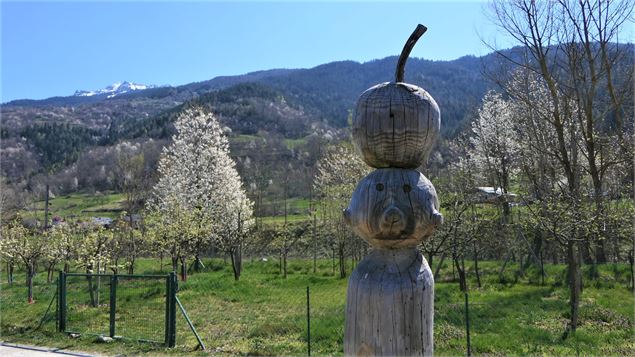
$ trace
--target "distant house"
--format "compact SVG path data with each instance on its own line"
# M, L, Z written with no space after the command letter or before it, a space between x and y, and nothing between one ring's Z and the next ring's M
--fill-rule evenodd
M106 217L92 217L92 219L91 220L94 225L98 225L108 228L112 225L113 221L113 219Z
M476 187L475 191L477 202L482 203L498 203L502 201L504 196L503 189L499 187L498 188L490 187ZM508 202L516 202L518 199L518 195L507 191L506 197Z
M51 224L52 226L56 226L61 224L64 223L64 219L62 217L58 216L54 216L52 219Z

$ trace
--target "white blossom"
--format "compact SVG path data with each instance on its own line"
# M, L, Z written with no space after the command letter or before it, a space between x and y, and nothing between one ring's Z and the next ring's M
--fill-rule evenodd
M233 233L238 229L244 231L252 225L252 202L247 198L242 181L229 154L229 146L223 131L214 115L199 108L188 108L178 117L175 124L176 130L172 144L165 148L159 163L160 178L154 189L154 208L168 219L171 213L177 211L196 212L200 224L209 228L208 236L203 238L210 239L221 249L234 245Z

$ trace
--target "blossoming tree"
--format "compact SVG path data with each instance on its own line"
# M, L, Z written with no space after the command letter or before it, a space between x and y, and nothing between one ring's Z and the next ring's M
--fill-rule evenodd
M230 156L228 142L215 116L199 108L187 108L180 114L175 123L176 133L173 137L173 142L164 151L159 164L160 179L154 188L153 210L167 222L172 220L171 213L180 212L188 217L187 228L183 238L187 240L186 246L181 245L180 253L181 265L184 266L187 255L198 255L206 247L213 245L231 257L235 278L239 280L242 260L242 248L248 231L252 225L252 203L247 197L233 160ZM173 237L169 234L158 237Z

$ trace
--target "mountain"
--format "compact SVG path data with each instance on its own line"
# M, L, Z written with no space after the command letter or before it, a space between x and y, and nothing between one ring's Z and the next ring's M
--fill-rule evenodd
M350 61L334 62L308 69L279 69L249 73L241 76L217 77L211 80L174 87L156 88L123 95L112 100L76 107L82 109L81 119L108 130L109 142L125 139L148 137L166 140L172 133L171 124L184 105L200 104L207 107L218 115L222 122L238 134L251 135L260 131L274 132L290 139L299 139L313 133L317 127L335 132L347 128L350 113L359 94L374 84L390 80L398 57L389 57L384 59L363 63ZM442 134L449 138L462 130L465 119L478 104L483 94L492 86L482 77L483 58L465 57L454 61L428 61L420 59L410 59L406 72L406 80L426 88L437 101L442 109ZM143 111L132 115L133 109L128 107L128 116L119 111L113 112L106 109L114 106L120 107L134 103L136 108L147 108ZM263 110L268 107L279 109L281 103L285 103L285 109L274 115L272 110ZM169 110L158 112L152 109L162 106L167 109L171 106Z
M124 120L128 126L135 122L145 122L164 111L213 92L217 92L244 83L258 83L278 92L292 106L298 108L314 117L319 121L337 129L346 127L349 115L360 93L375 84L392 80L397 57L388 57L383 59L362 63L347 61L334 62L307 69L278 69L254 72L236 76L221 76L210 80L171 87L158 87L126 92L115 96L107 95L56 97L40 100L17 100L3 104L0 108L6 124L15 131L31 124L50 120L87 126L93 129L106 129L112 125L119 126ZM492 65L489 58L468 56L452 61L431 61L414 58L410 59L406 67L406 81L423 87L434 97L441 107L443 135L452 136L460 129L465 116L480 100L481 96L493 86L481 74L482 69Z
M125 82L99 91L78 91L75 96L55 97L42 100L17 100L0 105L2 120L0 124L0 174L10 182L29 182L47 172L51 181L59 180L59 187L103 189L117 188L116 162L121 143L134 143L143 149L148 170L153 170L162 146L166 144L174 131L173 122L185 107L200 104L215 113L228 134L232 153L243 176L250 180L269 180L274 183L287 182L289 176L304 186L287 187L289 195L309 193L313 167L326 142L349 137L348 124L357 98L363 91L375 84L393 80L397 57L389 57L362 63L347 61L333 62L306 69L273 69L232 76L224 76L178 86L152 87ZM503 65L498 55L490 54L482 57L467 56L451 61L436 61L414 58L408 60L405 71L405 81L422 87L434 97L441 110L442 141L451 139L467 128L484 94L495 86L489 75L502 78L513 69ZM520 58L524 55L519 47L504 51L503 55L510 58ZM626 68L632 63L634 45L629 45L624 63ZM268 190L282 190L280 185L268 185Z
M151 85L138 84L131 82L126 81L122 82L117 82L113 84L102 89L92 91L82 90L77 90L74 94L74 96L87 97L102 95L107 95L107 98L112 98L118 95L130 92L135 91L143 90L151 88L155 88L157 86Z
M375 84L393 80L397 57L388 57L363 63L348 61L333 62L306 69L271 69L234 76L224 76L178 86L143 88L137 84L126 82L95 91L79 91L73 96L47 98L43 100L17 100L1 105L0 142L0 174L10 182L33 182L33 178L49 173L49 178L61 191L86 188L102 190L116 188L118 179L116 162L120 143L133 142L142 146L148 168L154 167L161 146L166 144L174 132L173 123L183 108L193 105L202 105L215 113L229 135L231 150L241 173L245 178L265 177L272 182L286 182L290 176L299 183L285 189L289 195L300 195L309 191L314 166L326 142L347 138L349 118L359 94ZM482 75L483 70L494 66L493 58L468 56L452 61L432 61L415 58L408 59L405 81L422 86L435 98L441 108L443 136L451 137L463 128L485 92L493 86ZM282 189L279 185L269 185L269 192Z

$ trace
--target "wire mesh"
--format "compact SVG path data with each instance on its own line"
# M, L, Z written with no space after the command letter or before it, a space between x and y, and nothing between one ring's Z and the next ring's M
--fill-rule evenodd
M138 340L144 340L158 342L163 342L165 334L166 288L166 278L158 278L117 277L116 297L115 330L115 335Z
M317 355L339 355L343 354L343 342L345 313L346 295L346 290L344 285L336 287L338 289L325 289L316 284L315 286L310 286L310 311L311 333L311 352Z
M57 286L55 282L47 283L45 274L39 274L34 278L33 287L33 294L35 303L31 304L26 303L27 299L27 288L22 279L19 280L14 278L14 282L10 285L4 282L0 282L0 323L4 323L0 326L0 331L5 338L13 333L32 329L53 330L56 328L56 305L54 299L56 298ZM2 278L7 279L3 275Z
M114 280L112 275L73 274L66 276L66 331L84 334L111 335L111 298L115 298L114 330L115 336L128 339L152 341L161 343L165 341L166 297L166 276L117 276Z
M286 279L277 256L245 260L243 273L239 281L234 280L230 260L206 259L204 270L191 273L186 281L179 281L178 296L206 346L215 354L238 355L305 355L308 351L306 287L310 288L311 355L342 355L344 318L347 278L341 278L335 259L318 259L314 269L313 259L289 258ZM560 341L569 324L568 290L559 282L567 277L565 266L550 267L547 283L541 286L531 282L531 276L515 284L500 282L500 262L483 262L481 268L483 287L477 287L475 279L470 281L469 308L471 349L475 353L491 353L491 336L501 336L510 341L520 333L527 337L527 344L518 354L560 354L564 351L575 353L574 347L561 345ZM166 275L151 278L146 275L143 279L129 279L118 275L117 294L116 335L128 339L164 341ZM58 306L55 301L56 283L46 283L46 275L39 272L34 281L34 304L27 304L23 271L12 285L0 284L0 310L3 337L37 338L54 336L47 333L56 329L55 312ZM83 273L58 274L62 281L66 280L67 331L108 335L110 275L92 278L94 300L99 292L99 303L92 307L88 277ZM442 354L456 355L465 352L467 344L465 298L452 277L452 265L446 262L446 267L440 271L435 289L434 340L435 350ZM624 272L619 275L608 265L600 266L602 277L620 278L621 290L603 290L595 284L615 284L616 280L588 280L590 293L599 300L586 299L580 310L580 327L600 333L627 335L633 331L633 321L629 318L632 305L618 305L617 310L608 307L599 299L611 295L626 296L630 271L627 265L619 266ZM197 341L181 313L176 310L176 354L190 352L197 346ZM615 354L632 348L619 343L614 347L588 347L589 354ZM513 329L499 331L498 327L508 325L511 320L521 322ZM143 345L142 350L164 353L163 347ZM159 262L148 259L144 266L155 267ZM355 265L348 260L347 269L348 274ZM146 268L142 273L158 273ZM518 267L508 263L510 271ZM31 334L35 329L45 334ZM123 350L134 351L124 344Z
M234 354L263 355L301 355L306 353L306 293L304 288L288 290L281 294L261 286L245 287L241 286L236 289L210 292L214 306L200 303L201 295L192 293L185 282L185 289L177 294L190 316L197 316L193 322L206 345L211 346L219 352ZM177 311L177 345L196 345L195 338L180 311Z
M106 275L90 275L70 275L66 277L66 302L67 306L66 325L67 332L73 332L89 334L105 335L109 335L110 307L110 277Z
M231 355L306 355L308 351L308 317L310 318L311 355L343 355L343 333L346 292L346 280L335 277L331 260L319 260L314 273L312 259L294 259L288 261L286 279L278 259L268 259L245 262L245 272L239 281L235 281L229 264L217 259L205 261L206 271L191 274L186 282L180 281L178 295L204 342L210 350ZM196 346L197 342L180 311L177 314L177 346ZM307 284L309 288L310 315L307 316Z

